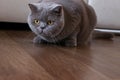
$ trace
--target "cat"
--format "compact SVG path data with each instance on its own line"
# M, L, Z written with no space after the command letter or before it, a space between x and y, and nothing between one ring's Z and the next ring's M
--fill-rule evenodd
M86 45L90 43L92 37L92 33L97 21L96 13L95 12L93 8L82 0L42 0L37 3L33 3L29 4L30 9L31 11L28 17L28 23L32 31L37 35L33 40L34 43L41 43L45 42L52 43L60 43L60 42L64 43L65 46L69 46L72 47L80 45Z

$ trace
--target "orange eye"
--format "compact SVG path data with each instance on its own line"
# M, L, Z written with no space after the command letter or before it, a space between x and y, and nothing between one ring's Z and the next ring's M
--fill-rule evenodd
M54 22L50 20L48 20L47 23L48 25L52 25Z
M34 23L38 25L39 23L40 25L40 22L37 18L36 20L35 18Z

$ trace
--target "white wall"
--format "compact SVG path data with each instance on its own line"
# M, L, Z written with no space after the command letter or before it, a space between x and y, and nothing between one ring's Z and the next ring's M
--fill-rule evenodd
M26 22L29 11L28 3L34 2L38 2L40 0L0 0L0 21L3 21L7 22L5 21L10 22L20 22L25 23ZM84 0L86 1L88 0Z
M32 2L36 2L39 0L0 0L0 21L15 22L26 22L27 16L29 11L28 4L28 3Z
M98 20L98 22L97 27L104 28L111 28L120 29L120 4L119 6L120 0L89 0L89 4L93 6L97 14ZM28 3L40 1L38 0L0 0L0 21L15 22L23 22L23 23L27 22L27 18L29 11ZM84 0L86 1L88 0Z
M120 29L120 0L89 0L89 4L93 6L97 14L98 20L98 22L97 27L104 28L119 29Z

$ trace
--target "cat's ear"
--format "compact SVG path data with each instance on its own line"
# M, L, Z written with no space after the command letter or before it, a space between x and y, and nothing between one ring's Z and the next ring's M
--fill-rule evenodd
M38 10L37 4L35 3L31 3L29 4L28 4L32 12L37 12Z
M57 5L53 8L52 12L53 10L53 13L59 16L61 16L62 15L63 7L62 5Z

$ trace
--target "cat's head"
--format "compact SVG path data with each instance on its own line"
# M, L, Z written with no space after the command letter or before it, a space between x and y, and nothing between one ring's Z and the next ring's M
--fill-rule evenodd
M28 23L33 32L38 35L44 38L49 37L51 38L54 37L58 36L62 31L64 27L64 15L63 6L59 4L53 3L31 3L33 4L29 4L29 5L31 12L29 16L28 17Z

